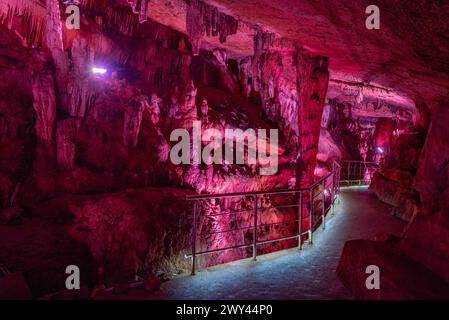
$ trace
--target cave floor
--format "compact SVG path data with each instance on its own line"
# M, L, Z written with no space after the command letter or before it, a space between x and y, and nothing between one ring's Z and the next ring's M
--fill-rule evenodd
M153 294L147 294L143 288L135 288L122 295L107 294L98 298L103 299L249 299L352 299L351 293L340 283L335 271L337 267L341 252L346 241L354 239L366 239L373 238L379 231L399 235L406 223L390 215L392 207L380 201L364 187L354 187L341 190L341 203L335 207L335 216L328 216L325 232L320 227L314 234L313 246L306 244L301 251L296 248L273 253L258 257L258 261L254 262L248 259L225 264L199 271L195 276L183 276L163 283L160 290Z

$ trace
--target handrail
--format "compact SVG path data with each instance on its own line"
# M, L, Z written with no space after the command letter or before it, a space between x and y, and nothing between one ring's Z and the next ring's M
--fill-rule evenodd
M272 195L281 194L296 193L309 190L316 187L322 183L322 181L327 179L334 173L332 172L318 180L311 186L307 188L303 188L281 189L275 189L267 191L253 191L243 192L229 193L215 194L193 195L186 195L186 199L190 201L197 200L211 199L212 198L216 199L234 197L242 196L263 195Z
M192 275L195 275L196 263L196 257L235 249L252 247L253 256L253 260L256 260L257 254L257 247L264 244L293 239L298 239L298 248L302 248L303 239L307 239L311 245L312 241L313 232L320 223L325 230L326 215L331 209L333 210L335 201L338 197L340 190L340 175L341 165L336 162L334 162L330 173L319 179L310 186L306 188L282 189L263 191L242 192L218 194L194 195L190 195L185 198L189 201L193 201L192 253L186 255L186 258L192 258ZM224 215L234 216L234 221L236 226L238 225L237 218L237 214L245 213L247 215L253 211L253 223L248 223L248 227L241 228L237 227L204 234L204 236L210 236L245 230L253 230L253 238L252 243L242 243L221 248L215 248L197 251L196 249L197 235L197 222L199 215L199 203L206 200L211 199L240 198L239 197L253 197L253 208L223 213L204 215L205 218L216 217ZM271 223L259 224L258 214L270 209L285 209L288 208L294 208L297 217L293 220ZM297 231L295 234L279 238L262 240L258 239L258 231L262 228L274 225L289 225L297 223ZM295 204L282 205L278 206L274 205L266 208L259 207L258 202L260 196L269 195L282 195L285 194L290 194L294 195ZM317 201L321 202L321 209L319 213L319 219L314 221L316 213L315 202ZM305 231L302 230L304 221L308 226ZM307 211L307 215L303 215L303 211Z
M376 162L372 162L359 160L342 160L341 162L342 174L341 183L348 186L355 185L370 185L372 174L378 170L379 170L379 166Z

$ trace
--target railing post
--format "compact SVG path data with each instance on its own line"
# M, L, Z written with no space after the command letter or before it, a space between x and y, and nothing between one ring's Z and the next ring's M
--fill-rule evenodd
M350 163L348 160L348 174L347 178L348 186L350 185Z
M254 220L253 224L254 229L253 234L253 261L256 261L257 259L257 220L258 206L257 195L255 195L254 198Z
M332 183L331 187L330 196L330 207L331 215L333 215L334 211L334 197L335 179L335 166L331 176L332 180L331 183Z
M338 204L342 203L341 202L341 198L340 200L341 194L340 196L341 188L341 167L339 167L337 173L338 178L337 179L337 194Z
M362 164L364 163L360 162L359 165L360 169L360 173L359 178L360 178L359 183L359 185L362 185L362 176L363 178L362 173Z
M310 188L310 202L309 209L310 207L309 218L309 244L313 244L313 238L312 240L313 232L313 221L312 223L313 217L314 206L313 203L313 188Z
M298 238L298 245L300 251L302 248L302 230L303 204L303 196L302 191L300 191L299 208L299 214L298 221L299 219L298 233L299 231Z
M193 215L193 233L192 238L193 236L192 243L192 270L191 275L195 275L196 255L196 244L197 232L196 228L197 220L196 222L198 204L198 200L195 200L194 202Z
M326 179L324 179L322 183L322 203L323 201L322 208L322 218L323 230L325 230L325 221L326 203L326 195L325 191L326 185Z

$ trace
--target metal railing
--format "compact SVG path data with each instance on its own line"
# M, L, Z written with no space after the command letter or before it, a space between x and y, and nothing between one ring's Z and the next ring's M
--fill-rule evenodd
M341 184L346 186L363 185L368 185L371 183L371 179L374 173L379 169L379 165L374 162L359 161L349 160L342 160L341 163Z
M341 166L335 161L331 172L317 181L311 186L306 188L220 194L212 194L188 196L186 200L193 201L192 251L186 257L192 259L192 275L195 274L197 258L201 256L232 250L244 248L252 248L252 259L256 260L258 247L263 245L296 239L300 250L305 239L312 245L314 231L321 225L325 230L326 222L326 214L332 209L340 191L340 176ZM284 211L283 217L286 211L293 219L264 223L264 215L268 212L269 216L268 220L273 217L273 209L278 214ZM283 236L272 238L260 239L258 234L273 227ZM233 234L232 240L239 238L243 239L241 243L235 243L219 245L222 241L215 241L226 239L228 234ZM279 226L284 226L282 233ZM231 199L239 199L232 203ZM202 239L197 239L200 234ZM228 219L222 219L227 215Z

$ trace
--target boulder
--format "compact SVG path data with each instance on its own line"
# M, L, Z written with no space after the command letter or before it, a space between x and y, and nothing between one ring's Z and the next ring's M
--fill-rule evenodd
M430 216L417 216L411 225L401 242L400 248L401 252L409 257L416 262L420 263L439 276L449 282L449 217L441 212Z
M343 284L352 292L356 299L379 300L385 299L390 300L417 299L449 299L449 286L446 281L428 270L424 267L401 255L396 245L389 241L353 240L346 242L337 270L337 273ZM365 283L370 273L366 274L366 268L371 265L378 266L380 271L380 289L367 289Z
M145 289L148 293L152 293L157 291L160 289L161 281L159 278L152 274L151 273L144 281L144 285Z
M129 286L128 282L124 281L122 281L114 285L113 292L114 294L118 295L122 295L128 292L129 290Z
M19 272L7 274L0 278L0 300L32 300L32 295L30 289L25 278L22 273Z
M24 211L22 208L16 207L11 207L13 208L8 208L0 211L0 224L7 225L16 225L21 224L23 215L24 215Z
M373 176L370 188L379 199L384 202L394 206L392 214L402 220L409 221L419 208L419 196L413 189L411 186L412 177L409 172L396 168L387 170L383 173L377 172Z
M416 190L420 193L420 197L425 211L429 213L434 213L439 211L441 207L440 199L444 201L443 193L449 188L449 169L448 165L449 161L449 145L446 138L449 134L449 126L447 125L449 120L449 108L445 105L441 105L433 111L431 123L426 139L419 162L419 166L415 178L414 183Z

